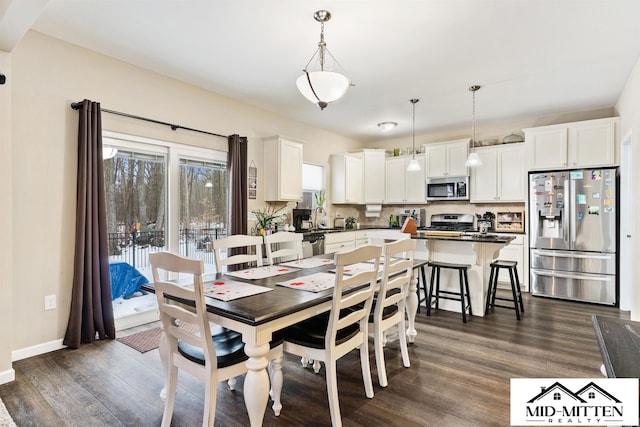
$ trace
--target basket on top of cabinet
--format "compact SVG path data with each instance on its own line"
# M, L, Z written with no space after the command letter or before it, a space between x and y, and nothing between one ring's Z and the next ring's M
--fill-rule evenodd
M502 212L496 212L495 225L495 232L524 232L525 223L524 220L524 211Z

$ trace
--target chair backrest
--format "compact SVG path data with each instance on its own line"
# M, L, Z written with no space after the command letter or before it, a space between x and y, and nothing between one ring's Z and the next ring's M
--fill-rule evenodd
M206 305L203 290L202 275L204 271L204 265L202 259L192 259L166 252L149 253L149 256L162 327L167 339L172 360L178 359L182 360L181 367L189 370L187 361L178 351L178 341L182 341L202 349L204 354L205 365L214 371L217 367L217 361L214 344L211 338L211 331L206 312ZM166 276L170 273L179 273L193 275L193 286L182 286L163 280L162 276ZM178 324L184 322L198 326L195 331L190 328L180 328ZM193 306L182 303L177 303L176 298L182 301L193 302Z
M267 259L270 265L274 265L274 259L293 256L297 260L303 258L302 241L303 237L303 233L287 232L279 232L264 236L264 240L266 248L266 253ZM274 250L275 246L279 249Z
M366 337L367 323L371 308L373 296L377 286L379 264L382 248L375 245L365 245L346 252L339 252L334 255L334 260L336 267L336 273L332 304L325 341L326 349L336 348L336 341L337 331L342 330L356 324L360 326L360 334ZM345 266L363 262L371 262L372 270L349 275L344 274ZM365 288L345 293L345 289L356 287L366 284ZM339 316L347 312L343 317Z
M257 266L263 266L262 253L262 246L263 240L262 236L233 235L226 238L213 241L213 245L216 270L219 274L223 272L223 267L226 266L255 262ZM229 255L227 250L235 248L246 248L248 253L233 254Z
M412 278L414 251L416 247L416 240L410 239L402 239L385 244L383 248L383 257L384 261L382 278L378 292L374 314L374 319L379 322L382 318L384 309L397 303L400 314L404 312L404 306L410 282Z
M404 233L398 230L381 230L379 231L373 231L367 232L367 235L369 244L380 245L393 241L404 239L410 239L411 235L408 233Z

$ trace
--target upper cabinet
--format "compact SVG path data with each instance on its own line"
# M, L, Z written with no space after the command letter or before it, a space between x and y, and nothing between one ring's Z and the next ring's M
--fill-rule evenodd
M390 157L386 158L386 181L385 188L386 196L385 200L387 204L400 203L426 203L425 180L425 155L415 155L421 167L420 171L407 171L408 164L412 156L394 157Z
M330 197L333 204L357 204L362 203L363 175L363 158L362 153L337 153L330 156L331 179L331 192Z
M264 159L265 201L296 201L302 199L302 175L303 153L303 142L291 138L280 136L274 136L272 137L264 138Z
M468 172L465 163L468 155L469 139L462 139L453 141L435 143L423 145L426 156L426 178L433 178L453 176L467 176Z
M617 158L617 133L619 125L619 117L608 118L563 124L525 129L525 137L528 153L528 170L567 169L590 167L616 166L618 162Z
M475 203L516 202L524 202L526 198L526 171L524 165L524 157L525 149L524 144L518 143L475 148L483 164L471 169L471 185L470 202Z
M383 149L364 149L362 153L363 159L363 198L362 202L368 204L382 204L385 200L385 171L386 161L385 163L386 151Z

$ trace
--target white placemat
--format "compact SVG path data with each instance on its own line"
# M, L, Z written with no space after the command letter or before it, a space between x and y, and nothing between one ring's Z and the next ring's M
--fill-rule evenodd
M357 263L345 266L343 270L343 275L354 275L363 272L370 272L374 270L374 263L360 262L362 263ZM336 269L335 268L329 271L335 273Z
M280 265L273 266L264 266L229 272L226 272L225 275L246 279L254 280L259 279L266 278L298 271L298 269Z
M277 285L306 291L319 292L334 287L335 281L335 274L325 272L321 272L282 282L278 282Z
M224 301L229 301L266 292L274 290L273 289L265 287L237 281L222 279L203 283L203 291L206 296Z
M293 261L285 262L278 264L281 266L295 267L304 269L320 267L326 265L330 265L334 263L334 259L320 258L304 258L302 259Z

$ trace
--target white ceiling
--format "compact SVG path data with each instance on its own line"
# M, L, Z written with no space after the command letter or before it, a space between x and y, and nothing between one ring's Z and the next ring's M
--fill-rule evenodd
M640 53L640 0L293 0L82 0L0 0L0 48L10 51L29 28L212 91L326 129L364 141L381 138L378 122L395 121L400 124L389 136L411 134L411 98L420 98L416 108L416 133L463 127L471 122L471 94L467 88L474 83L483 87L476 95L477 124L546 116L613 107ZM328 9L334 17L325 25L326 44L356 85L342 98L322 111L299 94L294 82L317 47L321 26L312 17L317 9ZM7 29L9 18L17 29Z

